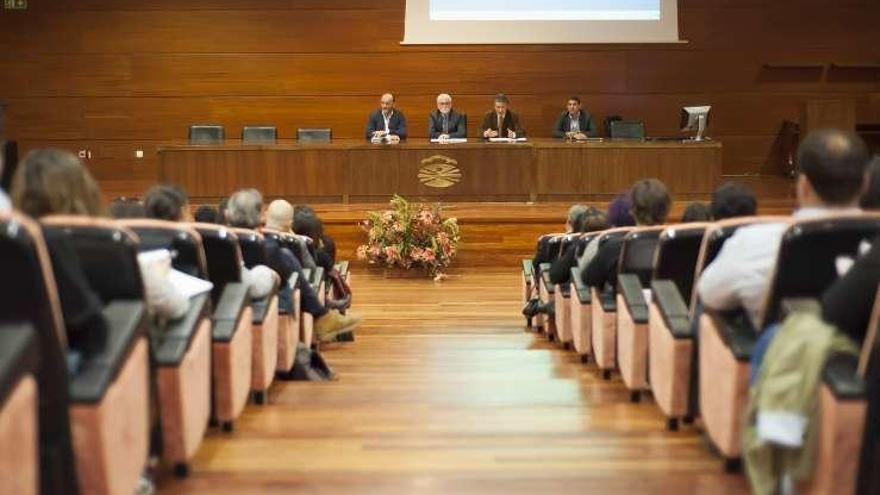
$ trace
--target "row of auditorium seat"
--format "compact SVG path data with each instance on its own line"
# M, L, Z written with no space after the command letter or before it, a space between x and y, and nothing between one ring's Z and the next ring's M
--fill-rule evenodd
M162 459L184 477L211 420L229 432L250 397L262 404L277 372L283 378L293 367L297 342L313 343L313 321L299 312L299 288L293 294L294 312L279 311L277 289L264 299L250 301L240 268L264 262L263 235L275 236L283 245L296 242L286 234L237 229L211 224L190 224L141 219L117 221L73 216L50 216L37 223L17 213L0 213L0 269L5 275L0 294L0 445L17 445L0 453L0 493L133 494L151 450L151 393L159 417ZM96 353L84 356L76 374L67 373L67 338L45 239L62 240L76 251L86 277L104 305L103 314L109 328L106 345ZM213 282L213 292L192 298L186 315L161 327L147 315L137 252L161 248L174 251L173 268ZM324 297L323 274L320 269L303 271L307 281ZM345 261L340 266L344 280L351 282ZM297 274L289 282L297 288Z
M592 359L605 380L617 369L634 403L649 391L667 419L667 429L678 430L680 422L691 424L697 417L709 439L724 459L726 470L738 470L742 449L742 430L747 403L750 360L758 333L743 310L720 312L706 310L698 320L699 335L694 335L692 323L699 299L694 286L701 272L715 258L725 241L740 227L763 222L787 222L768 296L761 328L780 321L794 311L816 311L816 300L837 276L836 261L840 256L856 256L860 242L880 235L880 215L864 214L798 221L785 217L750 217L710 223L695 223L653 227L627 227L586 234L547 234L538 241L554 258L573 242L579 256L592 238L601 245L615 237L623 237L617 285L612 292L585 286L576 267L571 270L571 284L551 285L548 263L532 267L532 260L523 260L523 303L537 287L543 303L553 303L556 315L527 317L527 324L580 355L584 364ZM857 360L849 356L834 356L827 361L820 393L821 429L817 464L811 484L804 493L853 493L866 408L864 379L857 371ZM870 329L877 328L880 312L879 292ZM877 353L866 344L861 359L863 363Z
M618 120L606 122L610 138L616 139L642 139L646 137L645 126L643 121ZM225 139L225 129L222 125L212 124L205 125L192 125L189 129L189 143L194 144L222 144ZM245 144L273 144L277 142L278 132L276 126L243 126L241 133L241 141ZM330 128L299 128L296 135L298 142L330 142L333 135Z
M188 139L191 144L222 144L225 139L225 129L222 125L212 124L205 125L193 125L189 127ZM259 126L243 126L241 133L241 140L243 144L273 144L277 142L279 132L275 126L261 125ZM296 137L299 142L329 142L332 138L332 131L328 128L298 128Z

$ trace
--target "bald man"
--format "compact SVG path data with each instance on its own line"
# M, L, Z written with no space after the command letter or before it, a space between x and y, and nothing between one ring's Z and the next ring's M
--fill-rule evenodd
M370 114L367 125L365 135L368 140L394 143L406 138L407 134L406 124L406 120L403 114L395 106L395 99L392 94L386 93L381 96L380 101L380 108Z
M429 127L428 131L429 139L438 139L443 140L453 138L466 138L467 134L467 115L453 111L452 98L449 94L444 93L437 96L437 109L433 110L429 115Z

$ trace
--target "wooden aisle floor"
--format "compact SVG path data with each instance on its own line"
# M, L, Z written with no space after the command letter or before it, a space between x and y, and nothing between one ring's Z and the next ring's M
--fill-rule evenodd
M709 453L699 434L690 426L675 433L666 432L664 419L650 397L633 405L619 377L603 382L592 365L581 365L575 355L525 331L519 312L519 278L515 267L504 269L463 269L445 281L386 279L361 269L354 273L355 309L366 317L354 343L325 346L324 354L341 378L333 383L275 382L266 406L248 405L231 435L212 429L193 462L190 478L180 481L167 475L159 480L160 494L568 494L694 494L717 495L748 493L743 475L724 475L719 458Z

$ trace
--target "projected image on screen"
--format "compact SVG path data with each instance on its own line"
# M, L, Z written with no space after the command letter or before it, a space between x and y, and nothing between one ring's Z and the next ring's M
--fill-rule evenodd
M505 0L486 4L469 0L430 0L430 19L444 21L582 21L625 20L623 21L660 20L660 0Z

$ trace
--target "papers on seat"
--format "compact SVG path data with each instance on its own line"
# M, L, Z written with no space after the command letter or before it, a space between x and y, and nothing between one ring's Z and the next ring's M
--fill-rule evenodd
M431 143L450 144L459 144L468 142L467 138L450 138L442 140L435 138L430 140Z
M190 275L172 268L172 253L167 249L159 249L138 253L137 259L143 277L154 277L159 280L163 279L178 292L187 298L211 291L213 287L212 283Z
M168 278L172 285L182 294L188 298L204 293L210 292L214 285L209 281L194 277L171 267Z
M489 142L498 143L505 143L522 142L526 142L527 138L523 137L515 138L493 137L495 138L489 138Z

